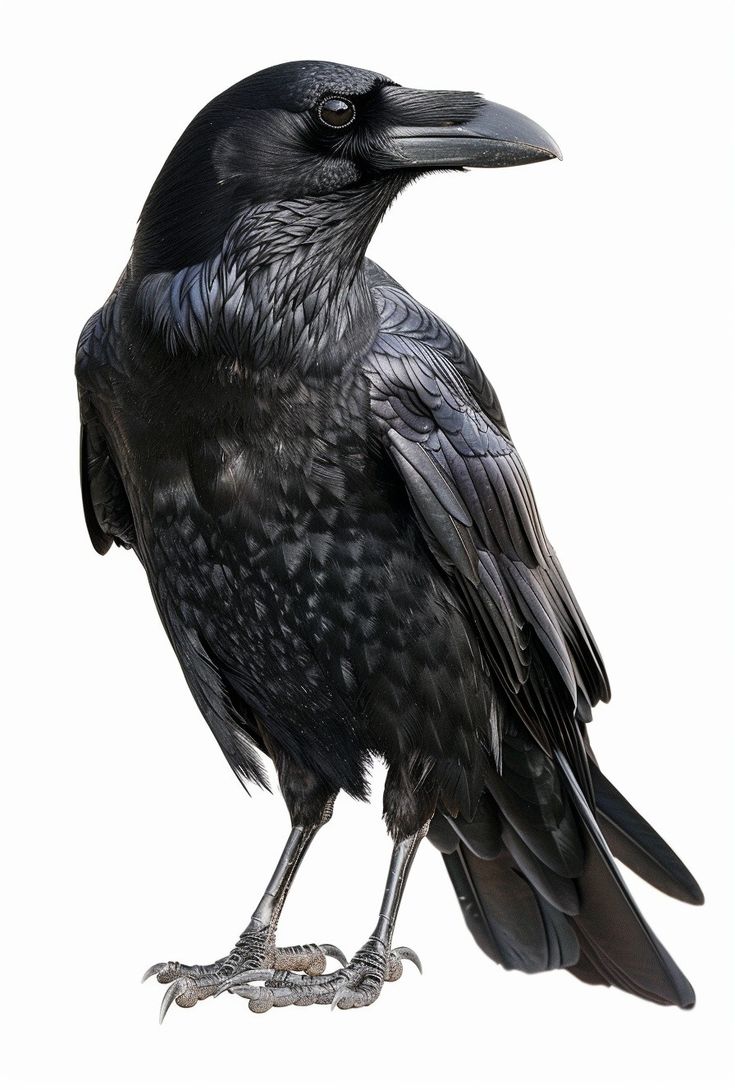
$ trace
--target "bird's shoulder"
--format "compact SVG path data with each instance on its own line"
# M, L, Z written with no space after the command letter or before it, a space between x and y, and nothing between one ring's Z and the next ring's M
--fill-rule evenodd
M414 501L456 566L473 584L478 582L476 539L492 552L531 567L543 564L552 551L541 524L524 467L512 442L496 394L470 351L451 328L377 268L373 273L373 290L380 325L363 365L369 381L372 418L389 455L397 465Z
M102 398L109 389L113 373L121 371L124 365L125 323L125 293L126 273L124 272L106 302L88 318L83 327L77 345L75 361L75 374L80 394L84 393Z
M409 357L422 357L426 366L443 366L448 378L463 385L480 410L486 414L500 433L510 439L504 416L496 393L473 353L451 326L415 298L383 269L374 262L367 262L368 279L378 317L378 331L373 354L387 351L388 355L398 354Z

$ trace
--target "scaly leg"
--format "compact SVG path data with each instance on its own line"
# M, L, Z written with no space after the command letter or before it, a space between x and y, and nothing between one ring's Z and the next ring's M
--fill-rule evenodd
M180 1007L192 1007L200 1000L220 992L228 980L245 975L256 970L287 970L315 975L325 972L326 956L332 956L345 965L347 960L338 948L329 944L286 947L275 947L275 937L278 920L292 881L304 854L321 826L331 818L334 796L325 805L318 822L307 825L294 825L273 876L249 923L228 955L209 965L189 965L171 961L152 965L144 975L143 980L155 975L160 983L171 983L162 1000L160 1018L161 1022L174 1000Z
M379 997L384 981L396 981L402 974L402 959L410 960L421 970L419 957L407 947L390 948L396 920L407 877L418 847L428 828L428 821L417 833L395 842L388 877L377 924L370 938L346 966L336 972L310 980L289 971L279 971L278 967L251 972L238 973L222 983L218 992L229 991L249 999L249 1008L261 1014L274 1006L329 1004L345 1009L370 1005ZM265 982L259 987L255 981Z

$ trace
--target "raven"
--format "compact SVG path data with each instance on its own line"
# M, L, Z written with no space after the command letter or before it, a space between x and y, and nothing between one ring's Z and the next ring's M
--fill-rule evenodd
M220 94L195 117L171 152L144 203L129 262L106 304L87 321L79 343L76 368L81 410L81 483L87 528L99 554L116 544L134 550L145 568L157 609L199 708L240 781L266 783L261 753L274 764L293 827L270 884L230 954L209 965L158 962L145 973L168 985L160 1013L228 990L248 999L251 1010L324 1002L344 1008L370 1005L416 953L391 946L397 912L412 860L424 835L441 851L467 924L481 950L504 967L532 973L564 967L585 983L612 985L654 1002L692 1007L694 990L643 919L618 871L613 854L663 892L699 904L702 892L682 862L600 771L587 735L592 706L611 695L600 653L541 524L530 484L493 389L470 351L452 330L364 255L373 232L396 195L415 178L434 170L509 166L562 157L552 138L527 117L470 93L410 90L378 74L328 62L286 63L257 73ZM277 922L295 872L341 790L358 799L366 797L366 768L374 756L387 763L383 813L395 846L376 928L350 962L332 945L275 946ZM327 974L328 955L343 963Z

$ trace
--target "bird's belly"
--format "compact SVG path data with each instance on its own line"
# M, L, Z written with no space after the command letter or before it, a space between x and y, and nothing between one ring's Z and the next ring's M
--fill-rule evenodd
M470 625L456 604L443 572L433 564L401 494L364 475L351 481L351 493L338 495L310 480L287 494L261 493L250 477L249 495L212 513L204 508L193 483L187 500L170 488L158 497L149 550L158 604L194 628L230 684L265 717L277 721L281 739L312 733L348 732L363 749L391 756L413 747L453 753L458 739L478 721L487 722L489 693Z

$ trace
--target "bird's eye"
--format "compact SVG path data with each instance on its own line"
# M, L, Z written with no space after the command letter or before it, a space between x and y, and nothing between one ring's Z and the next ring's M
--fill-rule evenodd
M318 115L321 122L331 128L341 129L351 124L355 117L356 111L353 102L340 98L326 98L318 105Z

